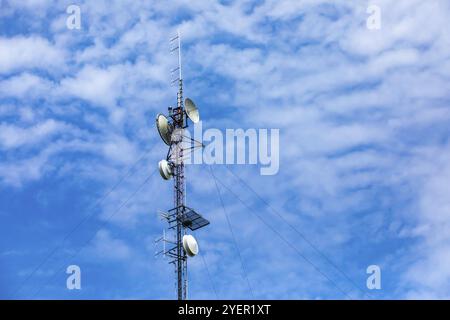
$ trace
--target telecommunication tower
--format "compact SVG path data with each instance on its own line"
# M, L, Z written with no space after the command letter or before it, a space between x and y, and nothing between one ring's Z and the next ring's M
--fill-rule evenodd
M166 158L158 163L161 177L165 180L174 179L174 207L161 215L168 223L168 229L172 235L172 239L167 239L165 230L162 237L155 242L163 241L164 249L158 253L170 258L170 263L175 266L177 293L178 301L187 299L188 284L187 269L188 257L193 257L198 254L198 244L194 237L187 233L187 229L194 231L208 225L210 222L192 209L186 206L186 189L184 157L198 147L204 146L190 137L185 136L184 132L190 121L197 123L200 119L198 110L194 102L187 97L183 102L183 85L181 51L181 37L179 31L176 37L170 40L172 46L171 51L178 53L178 67L171 71L177 76L172 83L178 84L177 100L176 107L168 107L168 116L159 113L156 118L156 125L161 138L169 147ZM169 245L166 251L166 244Z

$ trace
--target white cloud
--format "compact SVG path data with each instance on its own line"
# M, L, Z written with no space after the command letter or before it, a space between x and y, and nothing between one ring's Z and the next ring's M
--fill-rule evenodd
M51 44L47 39L37 36L31 36L27 37L22 36L18 36L10 38L0 37L0 73L7 73L23 69L39 69L52 70L60 68L64 64L65 52Z
M131 256L132 252L131 248L122 240L113 238L110 233L110 232L104 229L100 229L97 233L90 248L93 255L106 259L119 260L123 260L127 259Z
M0 144L3 149L12 149L20 147L26 144L33 144L40 143L42 140L47 139L53 135L63 132L72 128L67 124L52 120L53 119L49 119L28 128L23 128L18 126L6 124L0 124Z
M19 75L11 77L5 80L0 82L0 93L5 97L13 97L25 99L32 99L43 95L44 98L48 98L45 96L50 93L54 85L51 81L47 80L28 72L25 72Z
M4 185L20 188L26 183L35 181L40 179L47 173L55 173L57 170L56 163L52 162L52 157L65 152L86 152L95 153L98 147L90 142L76 139L73 139L69 141L55 141L45 147L41 145L41 147L37 154L36 153L30 154L22 158L16 158L14 154L12 155L6 153L4 161L0 163L0 179ZM41 130L45 132L45 127L39 128L39 126L37 131ZM13 137L11 143L16 143Z
M68 94L69 95L90 101L95 105L99 105L107 107L116 107L117 99L122 92L121 89L124 75L120 67L111 67L107 69L98 68L93 66L86 66L74 77L66 78L61 81L61 91L62 95Z
M411 218L416 221L413 231L407 236L422 240L412 249L414 258L410 260L402 280L405 287L409 288L406 295L409 298L434 299L448 299L450 295L449 285L450 281L450 262L449 249L450 237L450 192L447 187L450 176L450 154L447 146L442 148L422 150L420 160L418 158L411 169L407 170L418 176L417 180L421 181L419 189L420 195L418 200L419 210L411 214Z
M115 161L126 163L130 163L138 157L138 153L135 149L135 145L130 141L124 137L116 135L116 136L111 135L105 141L102 147L102 150L106 158Z

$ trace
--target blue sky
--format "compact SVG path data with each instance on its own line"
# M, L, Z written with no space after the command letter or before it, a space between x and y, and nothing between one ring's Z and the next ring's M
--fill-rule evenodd
M179 28L183 36L185 91L200 107L204 128L280 128L280 172L275 176L261 176L256 165L217 165L212 167L218 179L240 197L245 206L220 183L221 191L253 293L249 289L207 165L188 166L188 202L212 222L210 226L195 233L211 277L207 274L201 256L189 261L190 299L309 299L380 298L385 299L450 298L450 152L449 147L450 125L450 35L447 29L450 7L448 0L304 1L86 1L0 1L0 14L0 298L121 299L170 299L175 297L174 269L165 260L154 257L154 239L160 236L165 225L158 217L157 211L172 208L172 185L155 174L124 207L120 207L153 171L167 152L154 127L154 116L176 102L176 88L170 86L170 71L177 63L169 51L169 40ZM82 290L67 290L65 267L72 264L80 265ZM366 289L366 268L371 265L381 266L382 290ZM72 3L81 7L81 30L68 30L66 8ZM366 29L367 8L372 3L381 9L381 30ZM229 171L242 178L284 218L284 222ZM67 235L85 217L89 217L74 233ZM119 181L123 181L107 197L101 198ZM270 222L275 232L254 216ZM301 238L285 221L301 232Z

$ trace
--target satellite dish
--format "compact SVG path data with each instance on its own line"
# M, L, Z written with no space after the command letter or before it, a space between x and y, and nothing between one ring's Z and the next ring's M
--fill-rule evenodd
M172 127L169 123L167 117L162 114L158 114L156 118L156 125L159 133L163 141L168 145L170 145L171 141L171 135Z
M193 236L191 235L184 235L182 241L184 250L188 256L193 257L198 254L199 250L197 242Z
M200 117L198 109L195 104L191 99L187 98L185 100L185 107L187 116L191 119L193 123L198 123L200 119Z
M172 169L170 165L167 160L161 160L158 165L159 166L159 170L161 177L165 180L169 180L172 176L173 174Z

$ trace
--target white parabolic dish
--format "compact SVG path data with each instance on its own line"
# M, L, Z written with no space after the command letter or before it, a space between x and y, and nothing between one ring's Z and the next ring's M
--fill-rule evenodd
M182 241L184 250L188 256L192 257L198 254L199 250L197 241L195 239L192 235L184 235Z
M156 118L156 123L157 129L163 141L168 145L170 145L171 139L171 133L172 129L168 121L167 117L162 114L158 114Z
M185 107L187 116L191 119L193 123L198 123L200 119L200 117L198 109L195 104L191 99L187 98L185 100Z
M159 170L161 177L165 180L169 180L172 176L172 170L167 160L161 160L158 165L159 166Z

